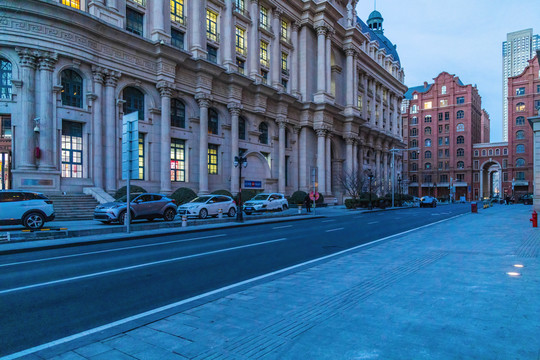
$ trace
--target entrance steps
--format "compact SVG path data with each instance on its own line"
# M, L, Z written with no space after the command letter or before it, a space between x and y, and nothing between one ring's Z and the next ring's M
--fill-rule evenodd
M70 220L92 220L95 207L99 205L99 203L92 196L83 194L70 194L66 195L48 195L48 198L53 201L53 205L55 212L55 221Z

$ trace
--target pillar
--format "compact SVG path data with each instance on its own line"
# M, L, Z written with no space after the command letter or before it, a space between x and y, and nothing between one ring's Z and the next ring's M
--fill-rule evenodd
M299 143L299 174L300 190L307 191L309 188L307 174L307 128L302 126L300 130Z
M160 150L160 193L168 194L172 192L171 182L171 100L173 89L173 84L165 81L160 81L157 85L161 98L161 105Z
M358 172L359 168L358 159L358 144L357 140L354 139L353 141L353 145L352 150L353 148L352 155L352 173L356 176Z
M383 152L383 159L382 157L383 166L382 170L383 174L383 196L388 190L389 179L388 168L388 153L386 149Z
M293 188L296 192L300 187L300 169L299 167L300 163L300 159L299 152L300 154L299 139L299 133L301 128L297 126L296 125L293 129L294 139L295 142L293 155L294 159L295 168L293 180Z
M354 53L355 53L353 49L346 49L346 88L346 106L354 106Z
M326 65L325 67L326 60L326 56L325 52L326 48L325 38L328 31L327 26L320 26L316 28L317 34L317 93L325 93L326 87Z
M345 170L345 176L348 177L352 175L353 175L353 149L354 139L350 137L345 138L346 145L346 149Z
M232 194L237 194L240 188L240 183L239 172L238 168L234 166L234 160L236 156L239 156L239 117L242 108L241 104L237 103L231 103L227 106L231 116L231 190L230 190ZM241 164L237 165L241 167Z
M166 35L164 22L165 16L169 16L170 9L167 7L167 13L165 13L165 1L152 1L152 11L150 12L152 17L153 27L151 34L152 41L158 41L163 39Z
M250 0L250 13L251 19L254 19L251 27L248 33L248 57L249 75L253 78L257 78L259 74L260 63L260 50L259 51L256 49L260 49L258 23L259 15L258 4L258 0Z
M278 164L278 191L283 194L285 193L286 184L285 181L285 152L286 122L286 118L279 118L275 121L277 121L279 129L278 149L278 157L279 155Z
M331 153L331 142L332 134L329 133L326 138L326 142L325 147L326 145L325 154L326 162L325 166L326 178L326 189L325 193L327 194L331 194L332 192L331 186L332 184L332 180Z
M224 28L224 35L221 40L222 41L224 60L224 64L228 71L234 71L236 68L234 57L235 53L234 47L236 35L234 30L236 29L233 25L233 0L225 0L225 4L226 6L223 11L223 23L227 25ZM254 48L250 48L251 52Z
M200 143L199 150L199 188L198 195L204 195L209 193L208 185L208 110L210 106L211 96L207 94L201 93L196 95L195 99L197 100L200 110L199 138Z
M103 169L104 164L103 161L103 108L102 110L104 96L103 95L103 87L105 79L105 75L102 69L96 66L92 67L93 79L93 85L94 93L96 96L93 103L93 125L92 129L93 141L93 170L94 186L102 189L104 188Z
M57 58L56 54L45 52L40 54L39 63L40 85L40 103L38 116L40 117L39 146L41 150L41 155L39 165L39 170L50 171L55 169L56 156L55 158L56 148L54 138L54 130L56 127L53 121L53 91L52 74Z
M484 195L483 194L483 188L484 182L483 173L483 169L481 169L479 173L480 186L480 190L479 195L480 199L478 200L482 200Z
M281 85L281 73L280 69L281 57L280 31L281 27L280 20L282 14L282 10L277 7L274 11L272 21L272 25L274 32L274 38L272 43L271 56L270 63L271 61L271 76L272 86L279 88Z
M358 164L357 171L361 174L363 174L364 155L363 153L364 149L359 139L357 142L358 150L357 155L358 153Z
M35 125L34 121L35 115L35 82L36 52L30 49L16 48L20 60L22 87L20 97L20 121L17 122L16 143L19 148L16 153L16 167L20 170L24 170L35 169L34 148L35 146L33 129Z
M381 149L376 149L375 152L376 157L375 160L375 174L374 174L377 181L380 183L381 179L381 174L380 170L381 166Z
M326 79L326 93L331 94L332 92L331 79L332 81L331 59L331 38L332 32L328 30L326 37L325 43L326 53L325 69Z
M191 48L190 50L195 58L205 57L206 53L206 48L204 39L206 34L203 31L206 25L206 20L205 16L206 10L205 1L200 0L198 1L192 1L187 5L191 5L192 11L192 23L189 25L192 30L192 37Z
M116 88L120 73L112 71L108 71L106 76L105 87L105 149L104 153L108 155L105 158L106 161L105 184L107 192L112 192L116 190L117 165L116 134L117 127L116 120Z
M326 192L326 180L325 157L325 153L326 155L325 148L325 139L327 130L323 129L316 129L317 137L317 153L318 183L318 192Z
M112 8L117 9L117 0L106 0L106 4L107 6Z
M297 22L293 22L291 25L291 41L293 49L291 56L291 67L290 71L291 91L292 94L298 96L299 94L299 80L298 57L299 48L298 39L298 34L299 26Z

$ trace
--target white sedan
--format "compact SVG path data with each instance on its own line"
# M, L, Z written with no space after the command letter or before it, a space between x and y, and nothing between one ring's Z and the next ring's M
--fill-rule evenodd
M223 195L208 195L204 196L201 196L194 199L189 202L179 206L177 212L180 216L185 215L189 217L198 217L205 220L208 216L218 216L220 208L223 214L227 214L230 218L236 216L236 203L231 197Z
M287 200L283 194L275 193L262 193L247 201L244 203L243 208L244 212L249 215L255 212L276 211L283 211L288 209L289 205Z

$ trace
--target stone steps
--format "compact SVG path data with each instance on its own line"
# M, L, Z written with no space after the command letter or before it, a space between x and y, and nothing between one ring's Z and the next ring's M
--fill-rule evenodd
M53 201L53 206L55 210L55 220L63 221L64 220L92 220L95 207L100 204L91 196L83 194L70 194L66 195L51 195L47 197Z

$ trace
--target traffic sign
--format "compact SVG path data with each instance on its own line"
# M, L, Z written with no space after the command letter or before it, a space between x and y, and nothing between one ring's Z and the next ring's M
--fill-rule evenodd
M139 167L138 160L139 162L138 140L139 136L138 125L138 112L134 112L123 116L123 120L122 129L123 129L122 136L122 180L133 179L139 179Z
M318 192L315 192L311 191L309 195L310 199L313 201L315 201L319 199L320 195Z

